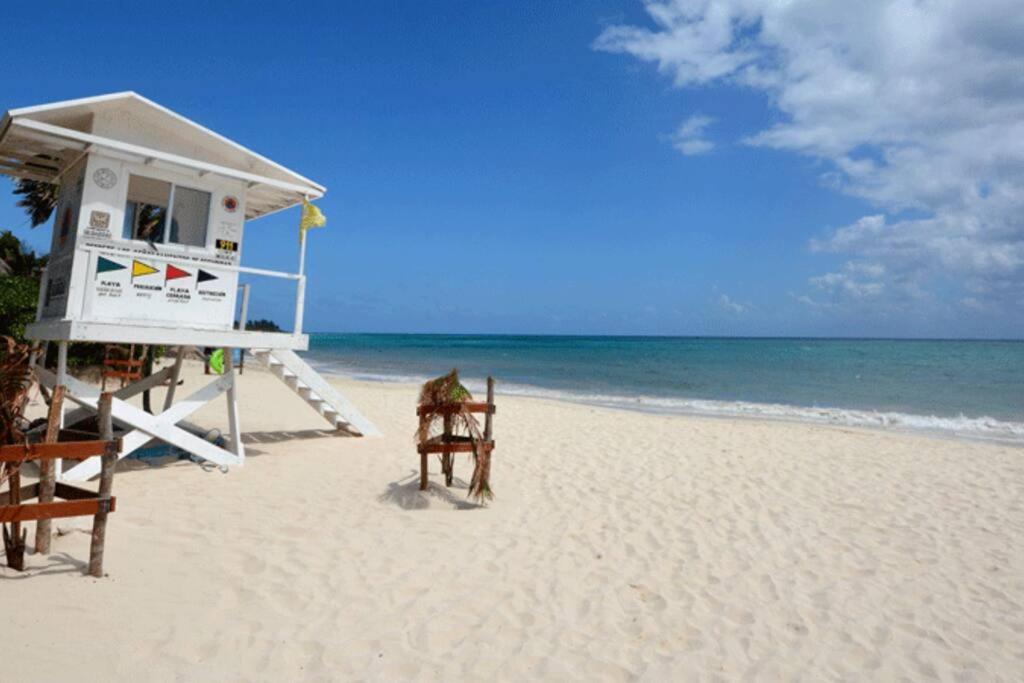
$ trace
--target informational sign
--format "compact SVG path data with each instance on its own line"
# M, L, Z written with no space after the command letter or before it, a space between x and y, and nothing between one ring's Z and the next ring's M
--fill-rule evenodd
M83 236L90 239L112 239L110 228L111 218L111 213L103 211L93 210L89 212L89 220L82 232Z
M67 307L67 297L73 261L70 254L52 260L47 267L47 274L43 296L42 318L63 318Z
M234 290L236 279L234 272L220 270L214 266L182 260L178 262L157 257L111 252L96 254L92 280L86 292L86 315L88 319L104 321L145 321L205 328L230 329L233 325Z
M238 275L244 231L245 195L242 185L210 174L199 179L182 177L170 171L112 158L93 150L66 172L54 214L54 228L42 306L42 318L159 327L186 327L227 330L233 328ZM154 182L191 188L209 194L208 224L192 226L195 238L205 226L205 234L188 244L175 241L169 229L163 240L148 242L123 237L123 230L130 203L129 194L132 178L148 178Z

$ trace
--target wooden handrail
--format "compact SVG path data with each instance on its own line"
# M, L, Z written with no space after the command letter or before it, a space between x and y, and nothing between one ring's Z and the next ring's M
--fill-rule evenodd
M102 499L94 497L90 499L85 499L44 503L32 503L8 505L0 507L0 522L18 522L76 516L94 515L101 510L112 512L116 510L116 498Z
M419 454L436 453L470 453L475 451L475 445L471 442L449 442L447 443L433 443L421 444L416 447ZM481 450L488 451L492 451L495 447L495 441L480 443Z
M117 366L140 367L144 361L143 359L104 359L102 364L106 366Z
M72 459L79 459L106 454L110 448L115 452L120 452L122 446L120 438L109 441L95 440L48 443L18 444L0 446L0 462L20 462L26 460L67 458Z
M452 414L461 412L465 410L471 413L485 413L496 414L496 406L483 402L465 402L463 403L454 403L437 405L433 404L421 405L417 407L417 417L429 413Z

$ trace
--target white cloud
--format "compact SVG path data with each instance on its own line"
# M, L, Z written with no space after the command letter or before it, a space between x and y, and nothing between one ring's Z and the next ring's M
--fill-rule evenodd
M694 115L682 123L671 137L672 146L684 155L697 155L709 152L714 148L714 143L704 138L704 133L707 127L713 122L712 118L701 115Z
M799 303L813 309L825 309L833 307L829 302L818 301L805 294L800 295L796 295L790 292L790 296L795 299Z
M861 280L846 272L831 272L810 279L810 283L820 289L830 293L840 293L852 299L860 300L878 297L885 293L885 284L881 282ZM846 264L850 266L857 264Z
M749 304L742 304L731 300L729 296L725 294L721 294L718 299L719 306L733 314L742 314L751 310L752 306Z
M812 250L847 255L843 272L820 275L811 284L843 300L885 295L893 305L918 305L930 292L962 290L966 295L949 298L974 311L989 307L1004 314L1024 310L1024 38L1024 17L1019 0L976 0L968 2L809 0L667 0L645 3L652 27L612 26L594 41L597 49L628 54L653 64L682 88L720 83L763 91L782 116L780 122L745 139L746 144L792 151L829 162L824 183L874 204L879 210L812 243Z

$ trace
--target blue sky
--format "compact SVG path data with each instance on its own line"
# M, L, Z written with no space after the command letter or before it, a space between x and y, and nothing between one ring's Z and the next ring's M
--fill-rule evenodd
M895 178L913 176L899 151L922 148L924 169L964 155L918 143L913 131L940 124L951 141L966 130L903 115L865 127L872 115L833 116L844 74L857 84L874 77L881 98L889 83L929 64L853 62L808 77L804 66L826 36L836 54L857 53L850 36L830 34L812 19L753 12L743 3L711 3L735 15L723 29L706 2L644 3L602 0L584 3L336 2L254 11L254 5L160 4L144 9L100 3L49 3L4 9L3 109L131 88L329 187L321 204L330 226L311 234L307 330L358 331L875 336L1022 336L1021 224L1005 218L1016 206L1019 176L974 163L978 184L998 189L953 206ZM296 210L248 224L244 264L294 270ZM289 291L258 278L253 289L253 314L290 320ZM0 224L44 250L47 229L30 230L6 190L0 197ZM878 23L877 44L907 44L874 15L847 18ZM978 41L1005 41L983 24ZM976 214L992 228L963 228ZM799 89L817 76L814 98ZM1021 67L1021 55L1014 52L1005 66ZM939 85L957 95L957 81ZM933 18L961 25L964 17Z

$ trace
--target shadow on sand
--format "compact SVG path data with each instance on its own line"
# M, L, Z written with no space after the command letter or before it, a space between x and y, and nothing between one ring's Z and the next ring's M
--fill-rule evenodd
M344 431L324 429L308 429L304 430L287 430L246 432L242 432L242 441L245 445L260 444L269 444L289 441L325 438L355 438L355 435Z
M253 446L264 444L271 444L316 439L341 438L355 438L352 434L343 431L324 429L309 429L305 430L290 430L243 432L242 439L246 447L246 458L258 457L269 453ZM158 457L136 458L130 457L119 461L117 472L126 474L141 471L171 467L198 465L203 471L214 472L220 471L219 466L210 462L172 455Z
M25 580L37 576L52 574L79 573L84 575L88 568L88 562L80 560L64 552L47 555L48 564L41 566L27 566L23 572L16 572L12 570L0 573L0 581L19 580ZM35 552L26 552L26 564L28 565L29 559L35 556ZM7 569L6 564L3 569Z
M426 491L419 490L419 470L411 470L407 476L397 481L389 483L386 491L377 498L382 502L394 504L406 510L418 510L430 508L431 498L439 500L460 510L478 509L484 507L467 499L465 495L469 483L457 477L453 478L453 487L449 488L431 481Z

